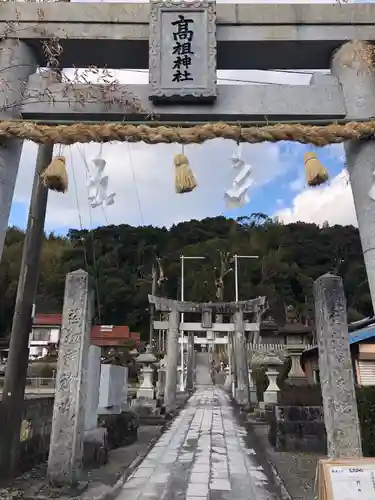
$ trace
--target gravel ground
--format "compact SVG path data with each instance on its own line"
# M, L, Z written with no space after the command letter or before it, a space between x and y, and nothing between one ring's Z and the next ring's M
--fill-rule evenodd
M11 487L0 489L0 499L25 498L38 498L43 490L45 498L73 499L82 498L86 500L92 500L96 498L101 494L110 491L126 470L138 456L144 454L148 450L150 443L160 435L162 431L162 426L141 426L139 430L139 436L137 442L131 445L113 450L109 453L109 459L107 464L101 467L94 469L84 469L82 476L82 483L88 483L87 489L83 492L78 490L62 493L55 490L45 489L46 483L46 463L40 466L15 479Z
M268 444L268 426L256 423L251 425L252 431L262 444L267 453L269 459L279 475L282 482L292 500L315 500L314 488L316 468L318 460L326 457L315 454L292 452L277 452Z

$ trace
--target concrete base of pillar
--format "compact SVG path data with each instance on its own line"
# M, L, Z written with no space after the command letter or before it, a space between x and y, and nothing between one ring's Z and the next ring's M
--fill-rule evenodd
M264 405L275 404L279 403L278 402L278 391L265 391L264 396Z
M257 405L258 403L257 394L255 389L250 389L250 403L253 405Z
M301 386L308 385L308 380L306 376L293 376L284 381L286 385L295 386Z
M153 387L149 388L145 387L145 388L140 387L137 391L137 399L144 400L142 399L150 400L154 400L155 391Z
M157 401L155 400L150 399L146 398L137 398L133 400L132 399L131 408L132 410L140 416L144 416L157 415L161 409L157 408Z
M231 376L232 375L228 374L225 380L224 387L225 390L229 392L232 388L232 381Z
M107 461L108 457L107 430L103 428L98 428L87 431L85 431L84 436L83 463L88 466L91 465L95 465L99 466L104 465Z
M236 392L236 394L235 399L238 404L242 406L248 406L248 400L246 392L244 389L238 389L237 387Z

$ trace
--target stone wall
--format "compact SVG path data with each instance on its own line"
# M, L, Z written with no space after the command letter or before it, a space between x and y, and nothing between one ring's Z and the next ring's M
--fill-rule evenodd
M35 397L31 399L25 399L24 404L23 421L20 439L18 466L20 472L23 472L40 463L46 460L48 456L51 431L54 397L49 395L48 397Z
M52 423L54 396L35 396L24 400L24 412L23 413L19 448L18 467L18 472L21 473L29 470L36 465L46 461L48 457ZM110 438L109 447L114 448L128 445L137 440L137 434L139 423L137 415L132 412L126 411L119 415L111 415L99 419L99 426L106 427ZM0 404L0 416L1 414L1 402Z
M323 404L322 400L322 396L320 384L302 385L293 385L289 383L284 383L281 387L280 392L278 396L278 402L280 406L320 406Z
M326 452L327 441L322 406L275 406L270 417L269 440L276 451L294 451L313 452L325 454Z

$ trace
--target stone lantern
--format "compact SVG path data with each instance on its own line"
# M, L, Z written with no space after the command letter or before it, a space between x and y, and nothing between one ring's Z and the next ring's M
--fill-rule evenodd
M266 367L267 371L266 372L269 381L269 385L264 393L264 405L277 404L278 400L278 393L280 390L277 384L277 378L279 374L280 367L284 364L282 360L277 356L273 353L267 353L264 358L263 363Z
M157 361L157 359L152 352L151 346L147 345L145 353L139 354L136 358L137 362L143 365L141 372L143 376L143 381L141 385L137 391L137 399L142 399L153 400L154 398L153 373L153 369L149 366Z

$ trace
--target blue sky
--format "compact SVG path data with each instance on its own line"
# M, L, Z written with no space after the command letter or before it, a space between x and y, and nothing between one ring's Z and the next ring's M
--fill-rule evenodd
M321 223L328 219L331 223L356 223L350 188L343 175L343 149L339 146L317 148L291 143L244 145L242 151L243 159L253 167L255 186L249 189L250 203L240 210L227 210L223 197L225 190L229 188L234 177L230 159L237 146L233 142L219 140L200 146L185 147L185 151L198 180L198 186L193 193L178 196L174 191L174 178L173 155L179 152L179 146L155 146L114 144L103 146L103 156L107 161L110 189L116 190L117 198L115 205L104 209L89 209L85 184L86 178L85 160L90 166L90 160L98 154L98 145L73 146L62 152L66 157L70 183L69 192L65 195L51 193L48 204L46 230L62 234L72 227L92 227L99 225L127 223L134 225L152 224L169 226L180 221L222 214L231 217L249 215L254 212L263 212L271 216L277 214L286 222L297 220ZM26 144L24 158L21 165L9 224L25 228L36 150L35 145ZM319 159L329 169L330 181L324 187L311 189L305 186L303 156L305 151L315 151ZM73 183L73 169L77 183Z
M301 193L312 192L311 188L307 188L305 184L304 171L304 152L311 151L315 152L322 163L329 171L331 179L340 175L343 171L344 165L341 148L334 147L318 148L292 143L281 143L280 147L281 151L281 156L285 162L290 163L290 168L282 176L273 178L264 186L255 188L249 204L239 210L225 212L225 215L234 217L250 215L255 212L261 212L271 215L278 213L284 208L292 206L297 193ZM329 185L320 189L329 189Z

